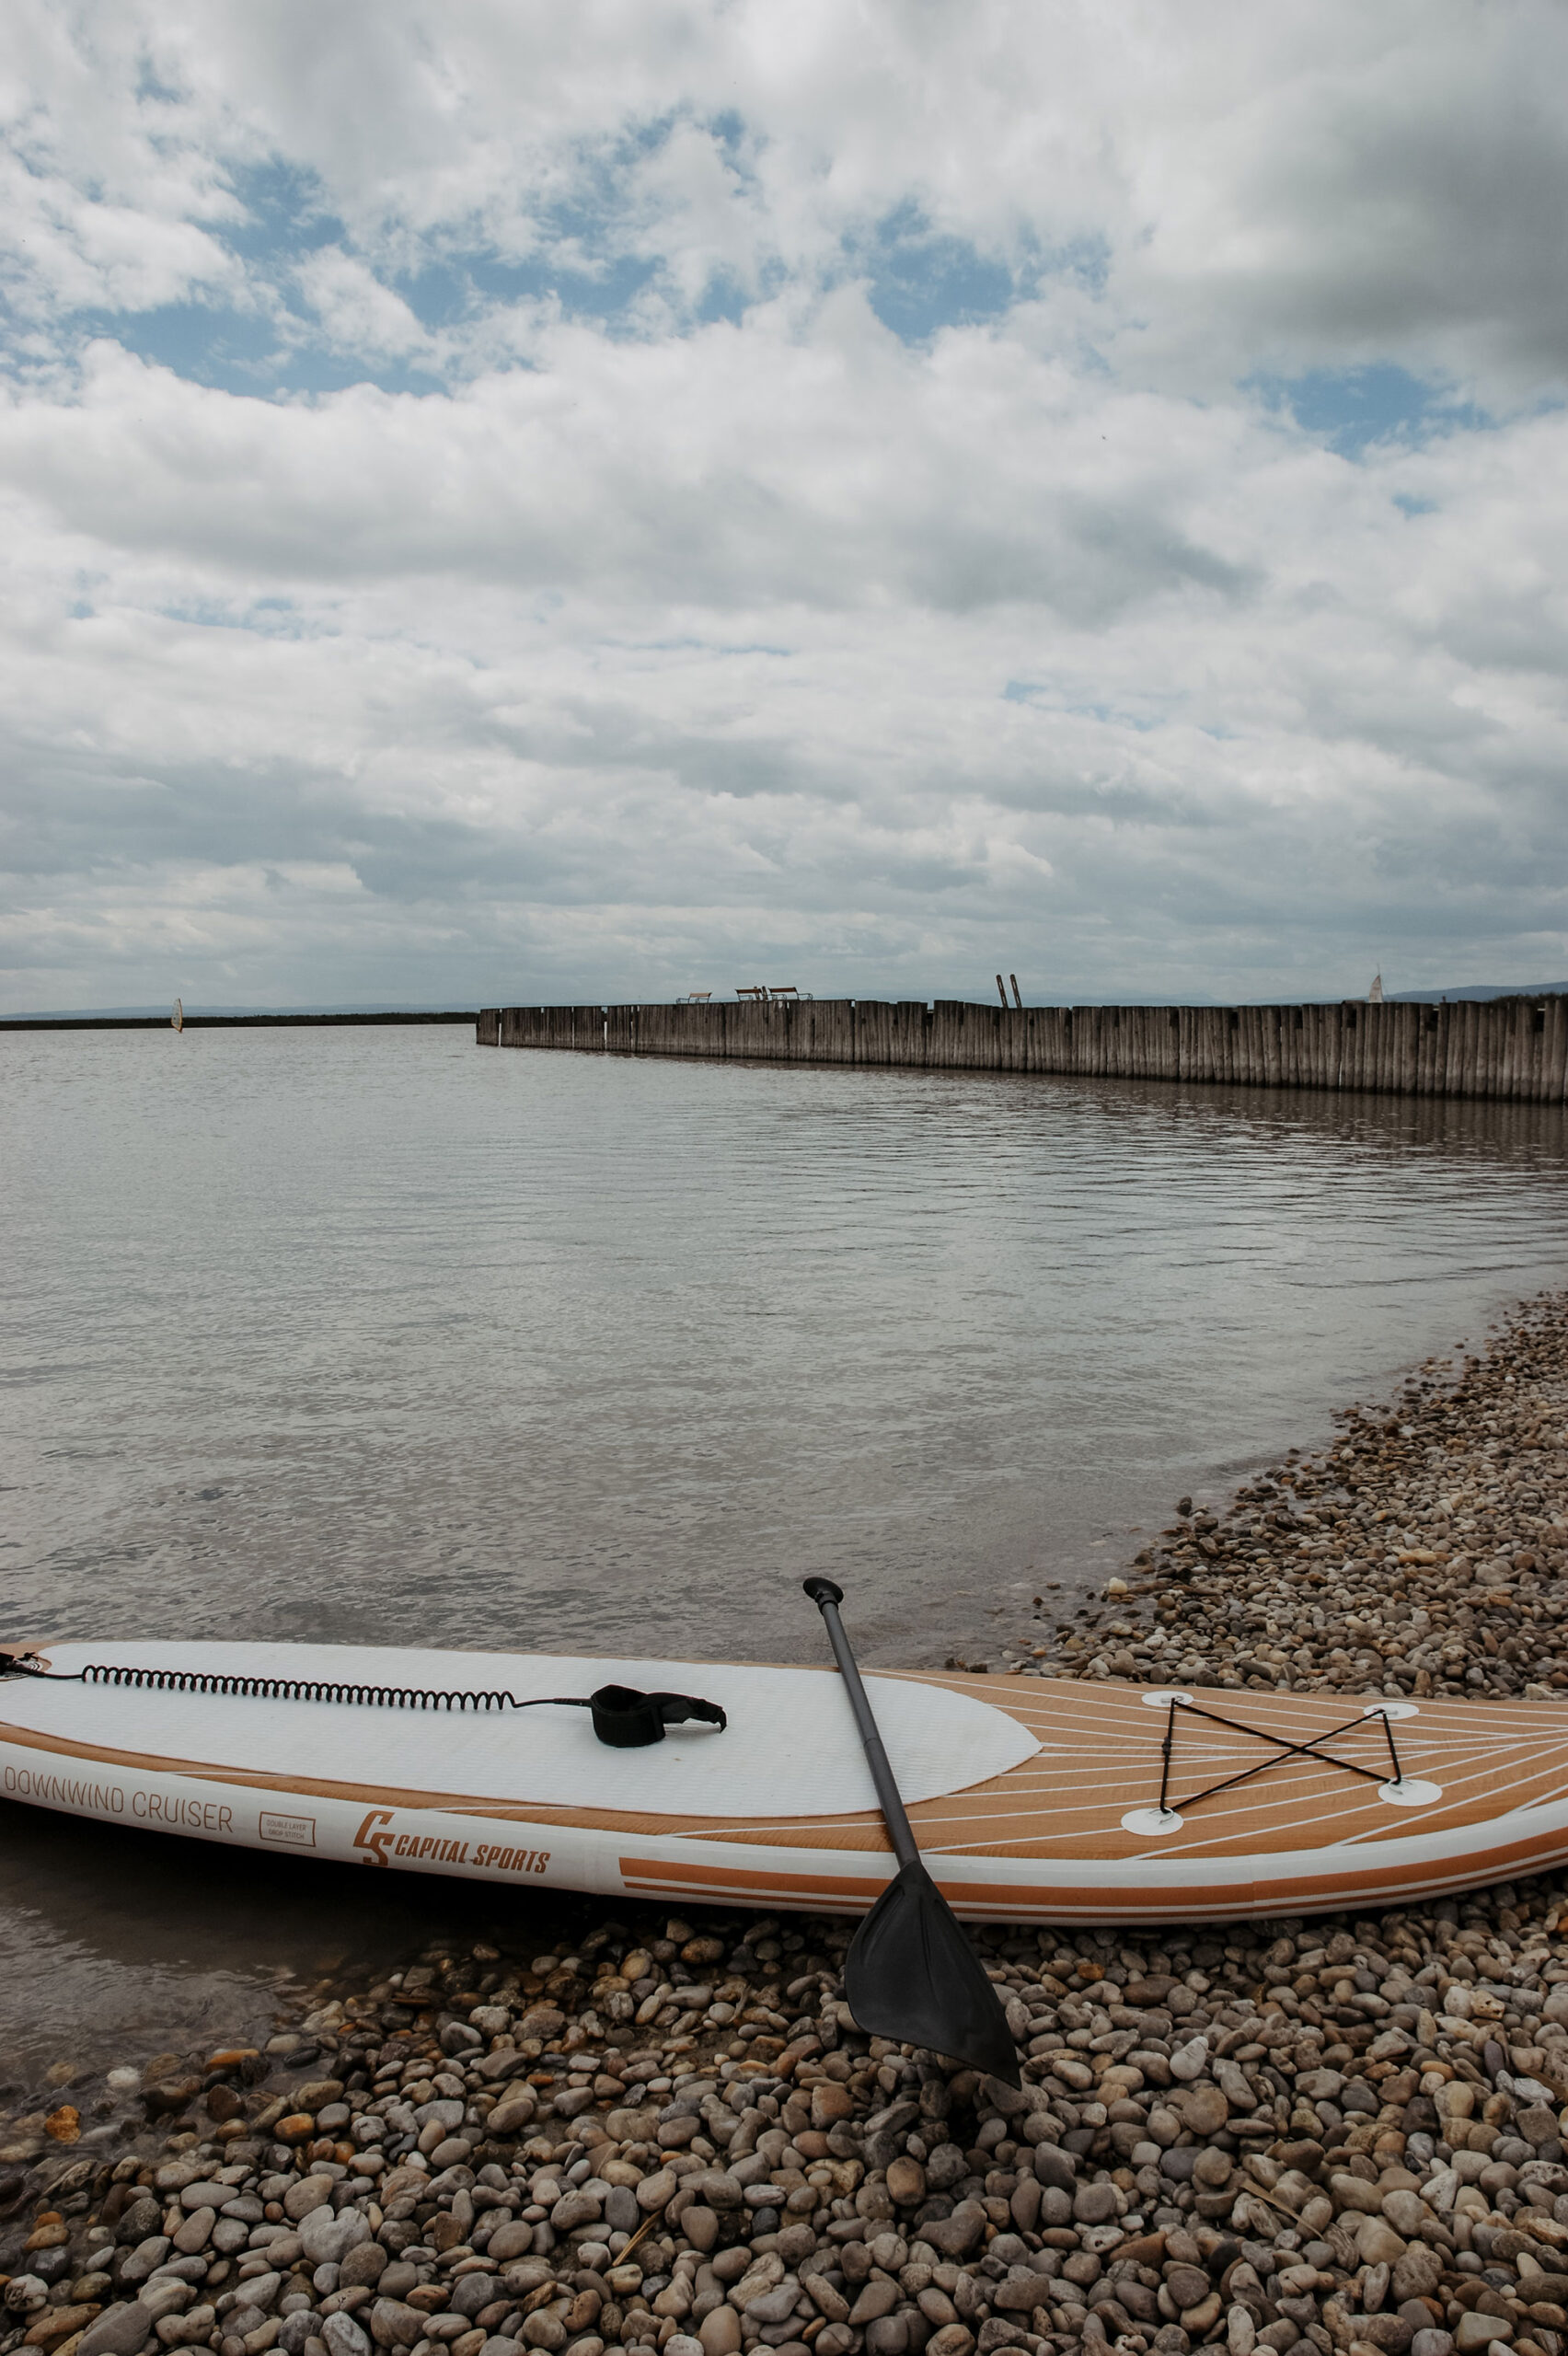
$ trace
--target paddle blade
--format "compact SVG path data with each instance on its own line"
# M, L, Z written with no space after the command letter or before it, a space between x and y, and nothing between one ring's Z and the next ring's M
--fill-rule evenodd
M923 1865L917 1858L904 1866L861 1924L847 1953L845 1979L847 2001L860 2030L929 2050L1020 2086L1018 2054L999 2000L973 1946Z

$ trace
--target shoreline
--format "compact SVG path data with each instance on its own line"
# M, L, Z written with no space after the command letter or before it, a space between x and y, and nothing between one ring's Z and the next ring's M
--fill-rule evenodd
M1385 1406L1341 1410L1339 1437L1317 1453L1296 1450L1239 1485L1224 1513L1183 1514L1095 1600L1059 1618L1057 1640L1017 1639L1006 1655L1013 1673L1098 1676L1143 1681L1165 1673L1230 1690L1377 1692L1394 1698L1467 1694L1545 1700L1568 1689L1568 1638L1559 1646L1555 1625L1568 1600L1568 1294L1545 1293L1517 1306L1447 1380L1442 1355L1425 1359Z
M271 2039L56 2083L53 2104L0 2127L0 2355L133 2356L187 2345L230 2356L519 2356L644 2349L668 2356L994 2356L997 2350L1305 2356L1568 2356L1568 1877L1553 1876L1376 1915L1097 1933L975 1928L1020 2043L1025 2094L855 2030L841 2000L849 1922L562 1900L509 1937L434 1948L370 1986L324 1984L282 2007ZM1428 1359L1384 1411L1348 1410L1333 1446L1253 1476L1223 1515L1182 1517L1040 1655L1044 1621L1013 1648L1012 1673L1182 1679L1249 1689L1559 1697L1568 1687L1554 1627L1568 1589L1568 1295L1527 1301L1449 1376Z

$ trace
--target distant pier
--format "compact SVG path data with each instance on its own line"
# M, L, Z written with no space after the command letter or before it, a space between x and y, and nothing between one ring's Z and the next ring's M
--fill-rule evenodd
M476 1024L479 1045L673 1057L1027 1073L1562 1103L1568 1094L1568 998L1556 996L1438 1004L1352 1001L1279 1006L1009 1008L963 1001L774 1000L758 1002L517 1007L482 1010Z

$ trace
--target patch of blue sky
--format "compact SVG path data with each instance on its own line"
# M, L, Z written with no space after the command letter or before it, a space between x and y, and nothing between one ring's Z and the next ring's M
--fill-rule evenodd
M1009 678L1002 691L1004 700L1022 704L1043 714L1090 718L1102 724L1147 733L1167 723L1181 699L1176 696L1150 699L1144 709L1131 709L1101 701L1073 702L1063 699L1045 684Z
M308 318L269 311L243 312L193 303L167 306L139 313L80 312L70 322L75 338L109 337L133 354L189 381L226 392L261 397L326 394L369 382L388 392L427 393L444 387L444 379L415 360L380 353L366 355L331 346Z
M1090 717L1102 724L1130 729L1136 733L1148 733L1164 724L1170 714L1170 704L1153 711L1136 711L1099 701L1070 703L1061 708L1075 717Z
M509 255L490 248L450 248L446 265L479 295L493 302L553 300L566 317L593 319L612 331L642 332L639 305L662 276L663 258L650 247L639 214L636 171L668 141L681 118L672 114L630 128L603 150L583 150L577 157L574 193L541 207L530 224L537 243L525 255ZM742 315L747 297L744 290L724 271L709 282L697 307L694 323ZM741 179L749 177L744 124L734 113L722 113L701 123L724 150L726 164ZM398 289L418 311L418 305L399 283Z
M1491 429L1496 422L1484 410L1457 397L1451 388L1390 364L1378 364L1341 370L1316 369L1291 379L1258 375L1245 385L1274 411L1287 411L1303 431L1348 458L1359 458L1370 449L1389 445L1418 445L1446 433Z
M162 306L133 313L91 309L75 313L70 325L81 339L110 338L137 356L193 381L229 389L256 390L258 379L267 377L275 364L278 339L276 321L265 313L192 302Z
M871 306L884 326L906 343L925 341L947 326L978 323L1003 315L1016 301L1019 290L1013 271L997 259L984 255L971 241L934 230L920 207L906 202L881 222L867 240L847 246L847 260L867 279Z
M228 169L236 214L206 225L242 266L254 301L241 306L197 297L136 314L87 309L54 322L53 344L109 336L127 350L187 379L220 389L274 397L324 394L368 382L388 391L423 393L445 388L451 374L425 357L342 347L303 303L294 275L299 264L326 246L356 249L317 175L277 157ZM635 173L677 126L674 115L630 129L606 148L579 155L573 195L543 207L530 226L536 242L525 255L509 255L475 232L455 228L426 241L398 267L376 269L429 335L448 338L511 305L549 302L567 317L593 322L612 335L647 332L646 302L664 276L663 259L629 233L637 211ZM686 313L691 327L740 318L758 293L720 270ZM748 133L742 117L730 111L703 121L739 178L749 177ZM0 329L0 357L20 371L42 359L19 332L13 341Z
M165 619L193 628L225 629L276 638L299 640L338 636L337 624L301 613L290 598L266 596L238 606L214 599L168 601L157 608Z
M566 316L594 318L607 324L628 312L659 272L655 259L605 249L599 260L575 237L553 254L548 245L539 254L514 260L490 253L476 253L447 264L453 271L460 269L476 291L493 301L554 300ZM411 295L399 284L398 291L417 309Z
M150 60L144 56L139 62L134 87L134 94L138 102L153 102L174 108L183 103L186 94L177 87L160 80Z
M217 225L214 233L241 260L273 264L295 260L323 246L343 240L344 224L329 209L318 177L278 157L261 163L233 167L228 181L243 211L238 218Z
M457 326L476 309L475 288L467 271L448 256L424 261L417 271L381 272L383 283L405 303L421 327L430 334Z
M1070 279L1091 293L1102 292L1108 267L1108 249L1101 242L1087 238L1053 250L1026 238L1012 261L982 251L972 241L935 229L921 207L911 200L882 219L869 237L847 244L847 261L868 280L871 306L883 325L907 343L924 342L946 327L979 324L1003 316L1019 303L1034 298L1048 279Z
M721 321L739 323L757 297L778 290L786 273L777 267L765 273L765 283L758 290L750 289L730 272L722 270L711 277L691 312L694 325L709 326Z
M132 312L88 306L55 318L51 341L56 352L100 337L184 378L225 391L287 395L322 393L371 380L387 390L432 391L439 380L415 361L379 353L364 356L335 349L291 288L292 272L302 260L343 237L342 225L326 206L315 178L280 161L234 171L230 182L243 210L239 217L212 223L210 233L242 262L253 300L240 305L200 296ZM434 264L409 285L427 314L473 307L472 291ZM37 322L16 322L7 316L0 329L0 359L20 369L39 361Z

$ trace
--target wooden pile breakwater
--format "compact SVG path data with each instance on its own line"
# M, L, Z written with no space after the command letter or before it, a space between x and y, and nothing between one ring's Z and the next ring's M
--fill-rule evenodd
M1558 997L1428 1004L1353 1001L1290 1006L1004 1008L985 1003L839 1000L530 1007L483 1010L477 1021L479 1045L699 1058L1029 1073L1562 1103L1568 1097L1568 999Z

